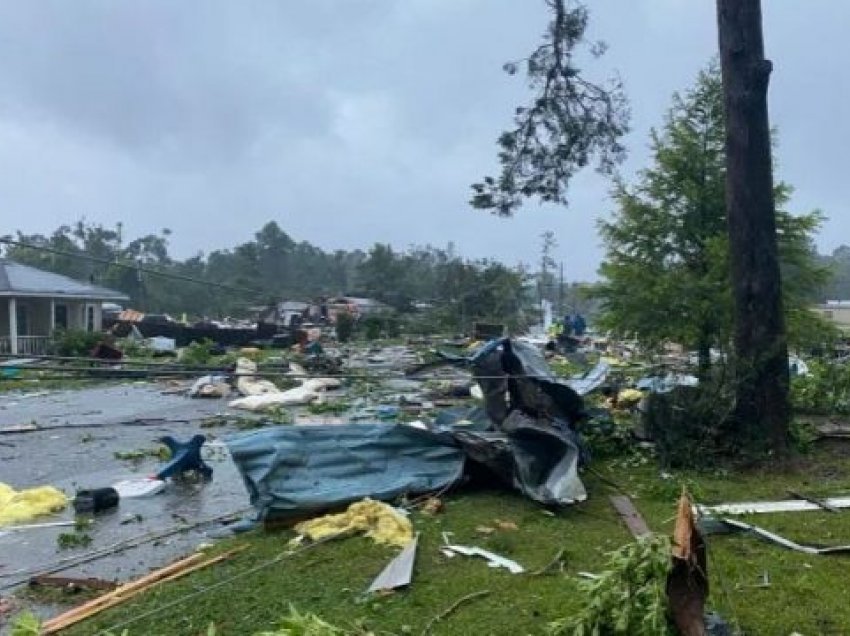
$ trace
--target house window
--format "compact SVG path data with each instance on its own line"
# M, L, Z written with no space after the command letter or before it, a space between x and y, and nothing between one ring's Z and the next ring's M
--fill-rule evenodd
M67 305L55 305L54 310L54 324L56 329L68 330L68 309Z
M95 331L95 320L94 307L90 305L86 309L86 327L87 331L91 332Z

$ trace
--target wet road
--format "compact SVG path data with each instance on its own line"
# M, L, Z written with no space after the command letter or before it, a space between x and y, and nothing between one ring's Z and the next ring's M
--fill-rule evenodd
M211 415L226 413L226 400L197 400L161 393L162 387L154 384L132 384L29 396L5 395L0 398L0 429L33 422L45 430L0 435L0 480L17 489L47 484L58 487L72 497L76 489L108 486L120 480L141 477L155 472L162 461L151 456L138 462L116 459L115 452L158 448L155 438L167 433L182 441L201 431L208 439L203 455L215 471L211 483L169 483L164 492L151 497L122 500L117 508L97 515L87 532L93 541L85 548L59 549L56 537L74 528L48 528L0 534L0 595L8 595L10 586L27 578L29 572L127 540L175 530L195 522L245 510L249 504L244 485L223 444L217 439L234 429L227 427L201 429L200 422ZM60 575L125 580L162 566L226 529L219 523L212 523L63 570ZM38 522L74 520L71 506L65 512L34 520Z

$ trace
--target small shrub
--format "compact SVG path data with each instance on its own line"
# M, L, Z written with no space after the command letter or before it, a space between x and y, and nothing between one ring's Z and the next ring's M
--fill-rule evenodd
M103 340L103 334L96 332L90 332L82 330L60 330L54 333L51 349L54 353L61 356L76 357L88 357L92 349Z
M677 387L668 393L650 393L644 415L645 430L654 442L662 466L670 468L708 468L716 465L720 456L731 454L732 449L723 447L725 433L730 425L733 401L729 388L719 383L706 382L697 387ZM741 446L737 451L743 451L750 441L733 436Z
M124 339L119 346L125 357L126 358L149 358L153 356L151 350L141 345L141 343L137 341L129 339Z
M182 362L187 365L204 366L209 363L213 356L212 350L216 343L209 339L205 339L201 342L192 341L189 345L183 352L182 357Z
M402 332L402 323L399 317L394 314L389 314L385 316L383 321L384 325L384 329L388 338L399 338Z
M93 541L89 534L82 532L74 532L72 533L62 533L57 536L57 545L59 549L70 549L87 546Z
M810 422L805 421L795 417L790 423L789 434L793 446L799 453L806 453L810 451L814 443L818 438L818 433L815 426Z
M370 341L380 339L383 327L381 317L374 315L371 316L368 316L363 319L364 334L366 339Z
M633 452L635 448L635 441L631 432L632 428L631 423L614 417L605 409L593 409L590 417L580 428L581 439L589 455L591 460L625 456Z
M808 362L809 374L805 376L795 376L791 382L791 398L794 408L800 411L811 413L845 415L850 414L850 365L843 363L816 361Z
M307 406L307 411L313 415L320 415L327 414L340 415L347 412L351 407L350 403L343 401L329 401L325 402L313 402Z
M349 342L353 336L355 325L354 317L349 312L340 312L336 317L336 330L337 340L340 342Z

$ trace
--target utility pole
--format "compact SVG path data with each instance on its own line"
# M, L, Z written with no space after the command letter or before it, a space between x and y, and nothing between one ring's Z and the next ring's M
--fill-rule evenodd
M558 307L558 316L563 318L564 314L564 276L563 261L560 262L559 284Z
M141 261L137 261L136 277L139 296L139 301L140 305L139 310L143 312L146 311L146 306L145 293L143 281L141 265Z

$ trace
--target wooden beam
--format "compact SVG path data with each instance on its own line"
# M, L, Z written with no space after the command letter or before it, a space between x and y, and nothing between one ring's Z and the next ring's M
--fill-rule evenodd
M611 503L635 538L639 538L651 534L651 531L629 497L622 495L609 496Z
M42 627L42 636L53 634L103 611L122 603L146 591L153 586L166 582L175 580L196 571L223 561L244 550L248 546L243 546L204 560L205 554L198 553L185 558L124 585L110 592L70 610L45 622Z

